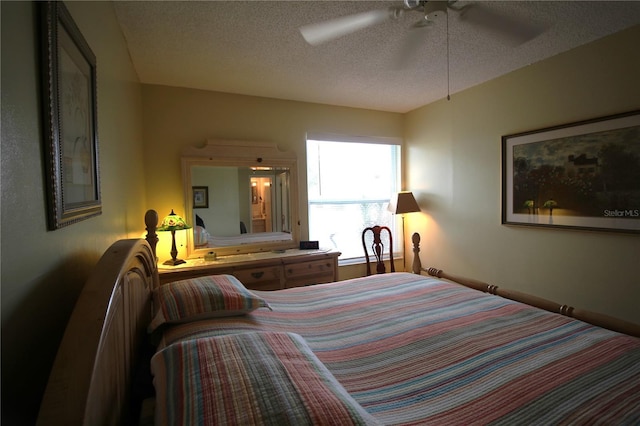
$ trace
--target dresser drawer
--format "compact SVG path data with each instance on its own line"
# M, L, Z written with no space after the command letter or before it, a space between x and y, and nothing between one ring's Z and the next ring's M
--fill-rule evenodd
M242 256L228 256L216 261L207 262L200 259L189 259L186 264L175 267L159 267L160 284L183 279L218 274L230 274L239 279L247 288L255 290L277 290L285 288L332 282L338 280L338 268L337 262L340 252L330 251L317 253L293 249L284 254L274 253L261 253L255 255L256 259L247 260Z
M311 277L318 278L320 282L320 278L333 277L335 273L334 264L334 260L329 258L327 259L287 264L284 265L285 274L286 280L294 280Z
M251 268L235 270L232 273L235 277L239 279L247 288L257 290L275 290L283 288L281 276L281 268L278 266L267 266L265 267Z

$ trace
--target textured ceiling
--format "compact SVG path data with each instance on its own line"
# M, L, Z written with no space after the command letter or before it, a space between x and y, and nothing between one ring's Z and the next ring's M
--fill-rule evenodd
M299 32L300 26L354 13L403 5L402 1L135 1L115 2L114 7L140 81L146 83L397 112L406 112L512 71L640 23L640 1L539 1L483 2L485 6L514 18L536 23L546 29L538 37L515 47L495 32L460 20L456 12L449 12L447 50L447 19L442 20L425 29L413 30L412 25L423 17L417 12L404 13L401 17L317 46L308 45ZM411 43L416 43L409 56L403 53ZM471 3L460 1L455 5Z

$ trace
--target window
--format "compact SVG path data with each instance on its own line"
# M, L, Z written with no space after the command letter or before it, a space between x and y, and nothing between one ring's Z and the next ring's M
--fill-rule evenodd
M401 152L400 141L395 139L391 141L376 139L329 137L325 135L309 135L307 142L307 176L309 223L310 239L319 241L321 247L332 247L342 252L341 259L360 258L364 256L361 240L362 229L376 224L389 226L395 236L395 217L387 210L390 199L400 189L400 164ZM400 239L395 237L394 252L398 251Z

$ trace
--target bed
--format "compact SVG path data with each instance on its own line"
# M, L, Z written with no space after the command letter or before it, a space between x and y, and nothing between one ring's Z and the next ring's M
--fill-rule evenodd
M270 292L247 291L233 276L215 276L159 286L152 248L143 240L121 240L106 252L83 290L62 342L41 407L39 424L132 424L149 421L144 408L152 407L155 424L634 424L640 424L640 326L434 270L422 268L419 257L419 236L414 234L414 273L402 272Z

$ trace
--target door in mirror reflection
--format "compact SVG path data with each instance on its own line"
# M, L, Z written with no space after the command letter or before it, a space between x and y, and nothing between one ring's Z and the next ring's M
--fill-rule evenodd
M271 190L272 182L270 177L252 177L251 180L252 198L251 211L251 224L250 231L251 233L272 232L272 216L273 218L272 210L273 206L272 199L272 192Z

